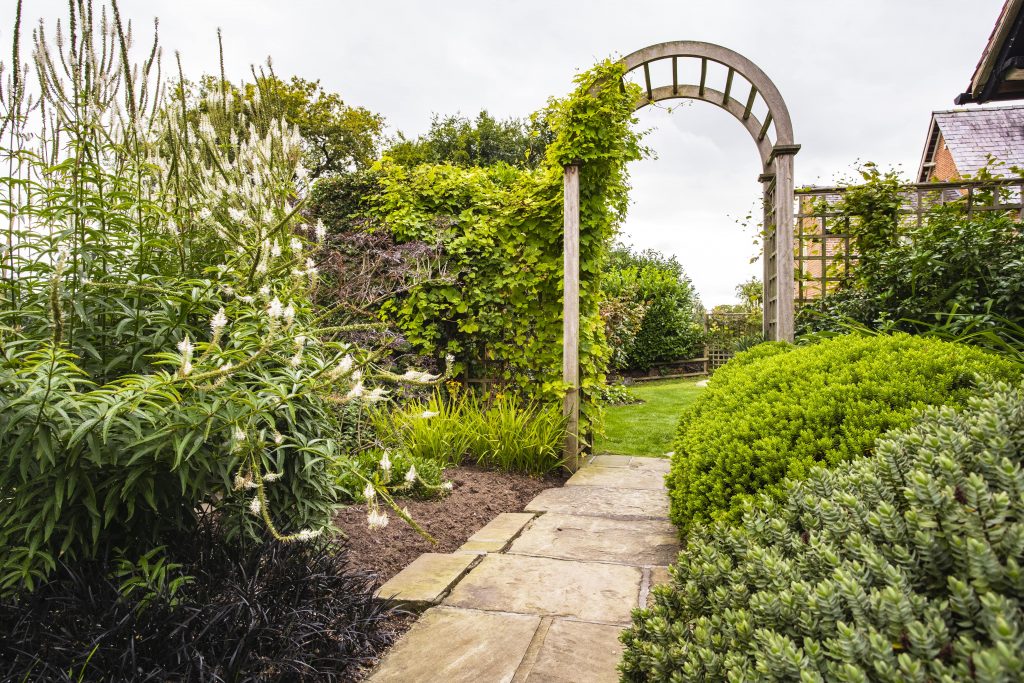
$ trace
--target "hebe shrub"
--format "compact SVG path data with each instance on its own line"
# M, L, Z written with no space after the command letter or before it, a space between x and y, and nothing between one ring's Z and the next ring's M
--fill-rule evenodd
M627 648L622 666L624 681L1024 681L1024 470L1024 390L1001 383L961 413L950 407L930 408L917 425L879 440L875 457L859 459L843 469L818 468L804 481L787 481L781 501L765 494L736 527L724 522L694 528L667 585L655 588L653 607L635 612L633 627L622 636Z
M843 336L784 352L784 346L761 346L741 354L718 371L707 390L687 409L680 422L672 468L669 478L672 520L685 532L692 524L722 518L737 519L746 499L763 490L780 493L783 478L804 478L816 464L835 465L869 453L876 439L890 429L908 426L919 409L931 405L963 405L971 394L977 378L1007 380L1019 377L1017 366L988 352L958 344L900 334L891 336Z

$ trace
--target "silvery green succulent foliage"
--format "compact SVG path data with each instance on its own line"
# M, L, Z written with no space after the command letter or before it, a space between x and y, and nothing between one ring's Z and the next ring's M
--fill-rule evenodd
M992 384L961 413L949 407L930 408L916 425L879 439L875 455L833 470L819 469L804 481L787 483L782 501L765 495L745 512L741 523L698 526L692 531L666 586L656 588L653 608L635 612L633 626L625 634L624 681L942 681L1024 681L1024 387Z

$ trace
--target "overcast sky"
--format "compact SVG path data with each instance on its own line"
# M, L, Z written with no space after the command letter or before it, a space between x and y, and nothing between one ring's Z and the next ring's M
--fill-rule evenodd
M801 151L795 159L797 184L829 183L849 175L856 163L870 160L914 174L921 155L931 110L951 108L953 96L965 89L1004 0L806 0L542 1L448 0L431 2L274 0L121 0L121 8L141 33L159 15L165 56L180 49L187 76L216 71L216 28L225 30L225 60L230 79L244 78L250 65L272 55L277 73L321 80L326 88L385 116L391 129L414 135L427 130L432 112L474 114L483 108L499 117L524 116L542 107L548 97L568 92L573 75L605 57L621 56L650 44L672 40L697 40L722 44L750 58L772 78L788 103ZM622 238L629 244L676 254L709 306L732 301L734 285L760 272L760 264L751 264L755 228L742 226L745 215L758 212L760 162L750 137L729 114L707 103L694 102L669 112L648 107L639 112L640 126L654 129L647 140L659 157L632 166L633 204ZM26 19L63 16L66 0L25 0ZM3 40L9 39L7 19L0 22Z

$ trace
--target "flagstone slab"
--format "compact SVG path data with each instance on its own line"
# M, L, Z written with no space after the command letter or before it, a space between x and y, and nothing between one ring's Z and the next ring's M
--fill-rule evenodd
M478 559L478 555L468 554L446 554L424 553L378 589L375 596L392 604L413 607L420 607L438 604L451 587Z
M657 470L663 473L668 473L671 468L671 461L669 458L655 457L632 457L628 466L632 469L640 469L640 468Z
M640 568L613 564L581 562L510 554L491 554L483 557L482 561L459 582L444 601L446 605L473 609L553 616L565 616L592 622L626 624L630 619L630 611L638 605L642 573Z
M571 486L544 490L525 507L528 512L563 513L629 519L640 518L667 519L669 514L668 498L663 491L644 489L632 489L592 486Z
M502 551L536 515L527 511L526 513L502 513L474 534L459 548L458 552L490 553Z
M660 465L653 466L644 464L636 465L632 464L628 467L610 467L591 465L581 468L564 485L568 487L575 486L596 486L666 491L664 480L665 472Z
M632 459L632 456L612 455L599 455L592 458L589 466L623 467L628 467Z
M578 683L583 680L589 683L618 683L617 666L623 652L623 646L618 639L622 629L618 626L555 619L548 629L534 664L524 680L530 683Z
M679 548L675 527L665 520L625 520L600 517L548 513L538 518L512 545L508 552L512 554L532 555L562 559L627 564L635 566L664 565L676 560Z
M368 679L374 683L407 683L437 681L449 683L509 683L523 660L541 620L539 616L475 611L439 606L426 611L385 657Z

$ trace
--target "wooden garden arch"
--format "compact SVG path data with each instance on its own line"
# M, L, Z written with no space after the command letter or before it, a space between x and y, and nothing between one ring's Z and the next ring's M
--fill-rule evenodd
M757 65L734 51L714 44L695 41L674 41L653 45L631 53L622 60L628 74L642 69L644 90L634 109L667 99L696 99L719 106L734 116L752 136L761 158L764 207L764 273L764 334L767 339L792 341L794 331L793 260L794 202L793 157L801 148L795 143L789 111L777 87ZM563 325L563 380L567 387L563 409L568 421L564 456L573 470L579 463L579 179L581 170L578 164L564 167L564 280ZM652 84L650 64L669 59L673 81L665 86ZM698 83L681 83L679 65L682 60L700 60L700 78ZM722 91L707 84L708 66L712 61L728 69ZM748 92L736 93L733 86L737 73L749 84ZM764 120L759 120L753 111L759 99L768 107ZM773 125L775 138L770 135Z

